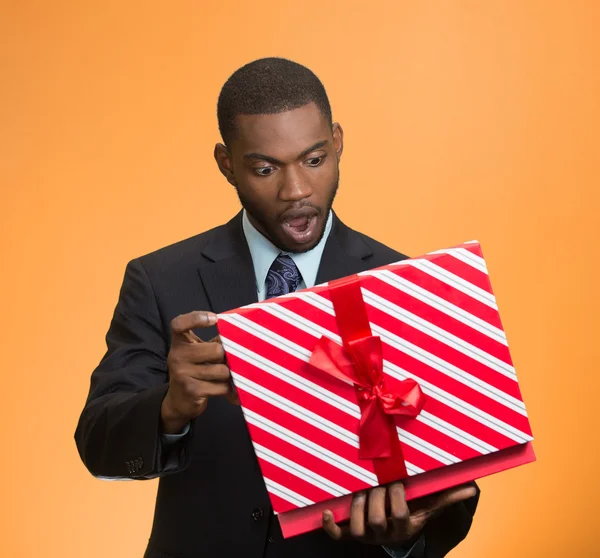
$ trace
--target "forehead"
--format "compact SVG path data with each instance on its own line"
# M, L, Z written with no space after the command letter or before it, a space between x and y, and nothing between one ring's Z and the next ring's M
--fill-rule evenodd
M243 155L250 152L264 154L281 160L292 159L307 148L322 140L327 140L331 134L331 127L314 102L306 106L277 114L255 115L237 115L236 120L237 129L236 138L232 143L232 149Z

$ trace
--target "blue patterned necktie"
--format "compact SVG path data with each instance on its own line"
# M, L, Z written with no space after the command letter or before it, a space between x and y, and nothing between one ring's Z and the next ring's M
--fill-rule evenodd
M289 255L280 254L274 261L269 270L266 280L266 286L267 288L266 299L294 292L298 287L302 279L301 275L293 259Z

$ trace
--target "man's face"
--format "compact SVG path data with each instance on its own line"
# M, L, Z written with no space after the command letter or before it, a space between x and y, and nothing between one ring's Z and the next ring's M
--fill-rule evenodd
M339 161L343 146L343 135L341 127L337 124L331 127L316 105L312 103L300 108L273 115L238 115L237 120L237 133L228 150L223 145L216 145L215 157L223 174L236 188L240 200L254 226L280 249L290 252L302 252L312 249L323 236L327 217L337 190L339 175Z

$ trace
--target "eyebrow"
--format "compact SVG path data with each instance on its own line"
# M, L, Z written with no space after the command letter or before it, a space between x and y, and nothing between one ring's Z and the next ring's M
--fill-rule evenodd
M244 159L261 160L269 162L276 165L283 165L284 163L273 157L266 155L258 153L248 153L243 156ZM323 147L328 144L328 140L323 140L316 143L310 147L306 149L300 153L297 159L300 159L305 156L319 148Z

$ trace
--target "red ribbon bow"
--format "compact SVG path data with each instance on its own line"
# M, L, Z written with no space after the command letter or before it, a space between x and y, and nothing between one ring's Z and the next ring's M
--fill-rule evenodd
M359 458L364 459L373 459L377 476L381 484L407 477L407 473L393 415L402 415L413 418L420 413L425 402L425 397L418 383L411 379L405 379L391 389L386 385L383 370L382 346L380 338L372 335L357 275L330 283L330 293L336 314L336 318L344 346L340 345L323 336L314 348L309 362L314 367L337 378L354 384L361 415L359 426Z

